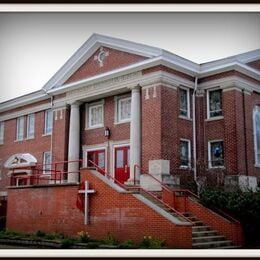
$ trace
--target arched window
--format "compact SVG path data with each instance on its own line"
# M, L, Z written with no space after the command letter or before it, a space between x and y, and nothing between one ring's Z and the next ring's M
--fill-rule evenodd
M260 166L260 106L256 106L254 109L253 115L254 131L254 141L255 159L255 164L258 166Z

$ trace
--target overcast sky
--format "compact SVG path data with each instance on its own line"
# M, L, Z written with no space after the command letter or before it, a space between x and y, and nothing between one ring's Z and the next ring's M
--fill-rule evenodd
M94 12L70 13L61 12L57 13L41 13L37 12L7 13L0 13L0 102L41 89L44 85L73 54L93 33L97 33L142 43L157 47L162 48L195 62L200 63L226 57L260 48L260 13L236 13L194 13L173 12L167 13L106 13Z

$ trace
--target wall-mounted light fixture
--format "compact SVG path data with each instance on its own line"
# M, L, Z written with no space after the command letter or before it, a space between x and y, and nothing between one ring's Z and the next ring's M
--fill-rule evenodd
M110 136L110 130L107 126L105 129L104 136L105 134L105 137L109 138Z

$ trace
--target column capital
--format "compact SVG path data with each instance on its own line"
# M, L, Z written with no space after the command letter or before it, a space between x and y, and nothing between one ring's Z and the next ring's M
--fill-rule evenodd
M75 107L79 107L83 102L76 100L74 100L67 103L72 107L72 106Z
M141 87L138 83L138 85L127 87L133 92L139 92L141 88Z

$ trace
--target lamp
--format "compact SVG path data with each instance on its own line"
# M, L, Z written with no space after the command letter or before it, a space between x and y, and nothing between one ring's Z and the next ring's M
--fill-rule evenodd
M110 136L110 130L107 126L105 129L104 136L105 134L105 137L109 138Z

